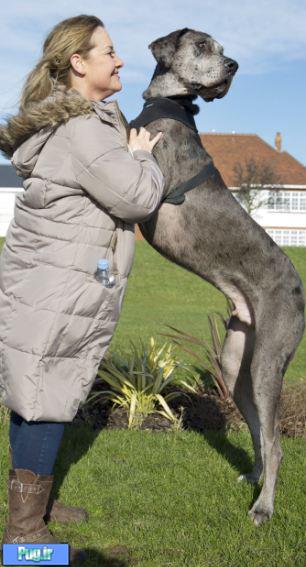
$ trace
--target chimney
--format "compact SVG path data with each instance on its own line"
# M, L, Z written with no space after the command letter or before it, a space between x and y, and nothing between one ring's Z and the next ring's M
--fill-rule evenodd
M281 152L282 140L281 133L279 132L277 132L275 138L275 147L278 152Z

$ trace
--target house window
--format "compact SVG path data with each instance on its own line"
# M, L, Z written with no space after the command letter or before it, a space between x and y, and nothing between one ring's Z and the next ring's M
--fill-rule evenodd
M269 191L269 196L267 205L267 209L276 211L281 212L302 212L306 211L306 193L303 191Z
M271 237L278 245L289 246L306 246L306 230L290 229L266 229L266 231Z

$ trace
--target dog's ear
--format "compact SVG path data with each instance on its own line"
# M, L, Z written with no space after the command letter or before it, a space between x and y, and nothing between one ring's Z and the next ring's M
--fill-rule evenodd
M156 60L159 63L166 67L170 67L174 56L178 48L181 36L185 34L190 28L182 28L184 29L177 30L171 33L152 42L148 46Z

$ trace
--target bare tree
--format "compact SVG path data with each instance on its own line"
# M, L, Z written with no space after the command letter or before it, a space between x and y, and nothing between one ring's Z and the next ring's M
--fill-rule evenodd
M251 216L251 213L269 202L269 198L263 190L273 189L275 191L279 191L280 178L268 161L256 161L253 157L245 161L244 165L237 161L233 166L235 185L240 188L234 192L237 198L240 203Z

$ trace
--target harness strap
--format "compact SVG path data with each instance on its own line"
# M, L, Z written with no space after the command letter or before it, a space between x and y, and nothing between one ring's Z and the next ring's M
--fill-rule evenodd
M181 105L177 102L166 97L153 97L148 99L144 104L142 112L133 120L129 123L131 128L139 128L161 118L170 118L174 120L179 121L193 130L198 133L192 111L188 106ZM176 205L184 202L186 192L194 188L207 179L208 176L216 170L212 161L204 165L200 171L190 179L171 189L167 196L166 194L161 202L171 203Z
M138 128L146 125L155 120L162 118L170 118L181 122L196 132L198 132L192 113L176 102L168 98L157 97L153 97L148 99L143 105L143 109L139 116L130 122L130 128Z
M170 190L172 191L161 200L164 202L175 204L182 204L185 200L185 193L190 190L194 188L202 182L206 180L210 173L214 173L215 168L212 161L203 166L199 173L198 173L189 180L182 183L173 189Z

